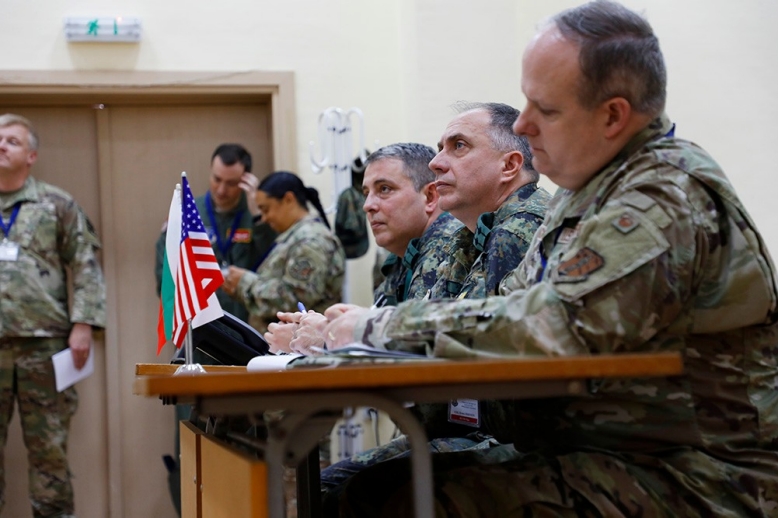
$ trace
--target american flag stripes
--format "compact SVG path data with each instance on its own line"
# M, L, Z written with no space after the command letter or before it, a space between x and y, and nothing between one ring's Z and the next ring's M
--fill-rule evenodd
M182 174L182 215L178 267L175 276L176 291L174 305L173 340L177 347L181 346L187 330L187 322L203 312L212 313L214 318L198 319L198 325L222 316L222 312L214 293L223 284L224 279L199 214L186 176Z

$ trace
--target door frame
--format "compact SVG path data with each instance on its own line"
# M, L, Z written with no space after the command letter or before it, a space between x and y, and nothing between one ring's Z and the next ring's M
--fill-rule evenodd
M275 170L295 170L297 166L294 73L290 71L197 72L112 71L3 71L0 77L0 103L7 105L45 105L146 104L166 104L261 103L270 105L273 166ZM122 418L120 370L129 367L120 365L117 323L117 292L107 283L107 324L105 332L106 393L109 511L112 516L123 516L123 474L121 458ZM110 170L111 163L107 113L97 110L98 166L100 181L100 215L104 246L102 256L105 279L117 279L117 261L113 230L118 224L111 211L112 175L102 173Z

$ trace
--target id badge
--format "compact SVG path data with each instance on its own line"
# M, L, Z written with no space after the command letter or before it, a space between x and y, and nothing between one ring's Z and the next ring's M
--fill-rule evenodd
M0 261L6 261L13 262L17 261L19 252L19 245L11 241L4 239L0 244Z
M449 401L448 418L448 422L479 428L480 424L479 401L475 399L459 399Z

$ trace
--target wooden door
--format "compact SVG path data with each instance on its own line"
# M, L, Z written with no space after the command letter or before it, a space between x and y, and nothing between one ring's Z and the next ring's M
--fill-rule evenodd
M270 102L231 102L222 95L215 103L202 98L190 103L177 99L161 100L128 95L111 97L111 102L101 103L98 96L86 103L81 95L69 102L66 95L52 102L0 104L0 113L13 112L29 118L40 134L41 144L33 174L70 192L87 212L104 242L102 255L108 290L108 326L103 343L96 344L96 374L77 385L81 403L72 424L69 455L75 478L76 510L79 517L172 518L176 515L170 499L162 454L172 454L175 428L173 408L132 394L135 362L167 361L174 351L164 350L159 358L155 356L158 306L154 276L154 246L167 213L174 187L182 171L187 171L195 196L207 191L210 157L218 143L241 142L252 153L255 173L261 177L270 173L274 165ZM6 504L0 518L27 518L32 516L27 496L27 464L17 418L14 418L6 449Z
M121 462L124 472L135 474L132 478L123 475L124 499L124 516L128 518L164 517L163 510L171 509L161 455L173 453L173 439L176 428L172 407L163 406L156 400L134 396L131 391L135 364L141 362L168 361L173 350L164 350L159 358L155 356L158 301L155 291L154 271L155 243L168 212L173 191L182 171L186 171L195 196L204 193L208 187L210 157L217 145L223 142L243 143L251 153L255 164L254 171L261 176L269 174L272 162L269 129L269 111L266 105L211 105L161 106L107 106L109 132L107 153L111 168L112 211L114 219L112 240L116 257L116 273L117 333L120 338L119 351L121 407L127 409L122 421Z

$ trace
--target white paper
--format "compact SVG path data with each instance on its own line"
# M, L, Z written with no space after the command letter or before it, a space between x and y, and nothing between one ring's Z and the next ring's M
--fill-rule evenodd
M301 356L300 354L294 353L289 354L275 355L270 354L256 357L250 360L247 366L247 371L252 372L275 371L281 371L286 370L286 366L293 360Z
M57 353L52 356L54 368L56 384L56 388L58 392L62 391L92 374L94 370L94 351L91 349L87 361L81 370L77 370L74 364L70 349L68 348Z

